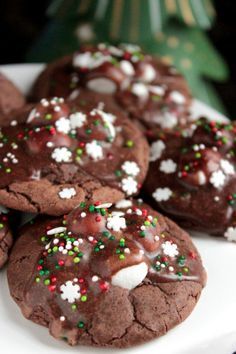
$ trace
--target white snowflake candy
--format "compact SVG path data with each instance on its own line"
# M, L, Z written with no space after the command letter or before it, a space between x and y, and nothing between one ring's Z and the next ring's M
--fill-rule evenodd
M121 169L127 174L133 176L137 176L139 174L140 170L140 169L136 162L132 161L126 161L122 164Z
M122 212L112 212L111 217L110 215L107 219L107 228L112 230L118 232L127 227L126 225L126 221L124 217L124 213Z
M122 190L129 196L137 192L138 190L138 184L136 180L135 180L130 176L126 178L124 178L122 179L121 184Z
M220 170L216 171L212 173L210 178L210 182L215 188L219 188L223 186L225 182L226 177L224 173Z
M227 160L223 159L220 161L220 165L224 173L229 175L233 175L235 173L234 166Z
M56 129L57 131L62 133L67 134L70 132L71 128L70 120L64 117L62 117L55 122Z
M76 112L72 114L71 114L69 118L70 118L70 124L72 129L80 128L86 123L87 119L86 114L85 114L81 112Z
M179 253L178 248L176 244L169 242L171 241L167 241L163 243L161 247L162 247L163 253L167 256L171 257L172 258L178 255Z
M66 283L60 286L61 296L62 299L68 301L69 303L73 303L81 297L80 290L80 286L77 284L73 284L73 282L71 281L67 281Z
M162 160L160 164L160 168L159 166L160 171L165 172L163 173L169 174L174 173L176 171L177 165L172 159L168 159L166 160Z
M64 188L60 191L59 192L58 194L61 199L69 199L73 198L76 194L76 192L75 188L71 187L72 188Z
M224 236L228 241L235 242L236 242L236 227L234 227L230 226L230 228L229 226L224 234Z
M169 200L170 196L171 198L172 192L168 187L164 187L166 188L158 188L154 191L152 195L154 199L158 202L165 201Z
M85 149L88 156L90 156L93 160L97 161L102 159L103 157L103 150L101 145L95 140L94 140L89 143L86 144Z
M158 140L154 142L153 142L150 148L150 155L149 159L151 162L155 161L160 158L164 150L165 150L166 146L162 140Z
M64 147L57 147L59 148L55 148L52 153L51 156L55 161L59 163L64 162L71 162L72 154L72 153L68 148Z

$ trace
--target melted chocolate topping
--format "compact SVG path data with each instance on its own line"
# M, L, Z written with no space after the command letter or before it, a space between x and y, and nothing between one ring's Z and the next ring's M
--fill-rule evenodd
M178 123L184 124L188 119L188 108L191 101L191 96L186 82L182 76L173 68L165 64L160 60L144 53L138 46L126 45L121 45L117 47L103 44L100 44L96 47L85 47L71 57L67 57L60 59L48 67L48 77L45 70L45 80L49 81L47 85L39 80L37 85L39 86L38 90L48 97L54 95L72 98L78 97L79 88L83 87L95 92L103 93L113 95L117 101L132 117L140 119L147 127L151 128L157 126L164 128L172 128ZM47 86L46 91L42 86Z
M235 167L236 163L235 154L235 139L236 127L234 123L219 123L201 118L185 129L179 129L174 132L156 132L156 137L152 136L151 157L150 171L146 183L146 189L153 197L159 207L170 215L175 216L184 225L203 231L215 234L223 234L230 240L236 240L235 234L236 216L235 208L236 190L236 182Z
M140 147L132 139L136 135L143 139L137 128L133 128L127 120L104 111L101 105L90 110L85 106L70 107L62 98L54 98L50 100L43 99L29 112L25 116L25 122L18 124L16 120L12 120L10 126L1 128L0 143L0 187L4 188L14 182L38 180L45 178L54 183L80 183L86 174L97 178L104 184L123 191L128 195L137 193L145 173L142 169L137 151Z
M33 279L28 288L27 298L31 306L35 307L35 299L41 297L54 317L59 319L62 333L75 328L82 331L93 315L98 301L109 288L115 285L131 290L143 282L160 283L187 280L195 281L204 284L205 277L198 253L186 234L162 215L155 212L148 206L139 202L124 200L112 207L110 203L102 205L98 203L87 205L83 203L64 218L35 223L38 241L42 250L39 256Z

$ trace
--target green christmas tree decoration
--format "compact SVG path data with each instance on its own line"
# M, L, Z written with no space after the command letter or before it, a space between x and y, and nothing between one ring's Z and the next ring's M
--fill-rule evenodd
M48 15L51 19L41 36L28 55L28 61L50 61L59 56L70 53L78 49L81 44L88 43L106 42L117 43L122 42L139 44L148 52L161 57L168 63L175 65L185 76L188 81L194 96L222 112L224 109L210 81L224 81L227 77L227 68L223 60L212 45L205 32L211 27L215 17L215 13L211 0L53 0L48 10Z

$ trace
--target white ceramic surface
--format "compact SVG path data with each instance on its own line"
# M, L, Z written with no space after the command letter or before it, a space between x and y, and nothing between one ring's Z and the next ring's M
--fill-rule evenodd
M187 320L161 338L131 349L121 350L109 350L80 347L71 348L62 342L54 340L48 333L47 329L41 327L23 318L18 308L9 295L5 271L0 272L0 354L40 354L79 353L83 354L88 353L92 354L113 353L142 354L147 353L170 354L232 354L236 349L236 244L229 243L225 240L198 233L191 233L201 254L208 273L208 282L196 307ZM0 67L0 71L5 73L26 93L37 75L43 68L43 64L24 65L9 65ZM224 117L199 101L194 101L192 111L194 116L206 115L211 119L225 119Z

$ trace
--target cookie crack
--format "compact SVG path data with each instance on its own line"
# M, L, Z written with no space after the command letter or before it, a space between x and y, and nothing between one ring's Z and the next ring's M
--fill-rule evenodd
M11 190L11 185L7 186L4 189L7 193L12 194L18 199L19 199L19 195L25 199L35 210L35 212L40 213L41 209L38 203L35 202L28 194L21 192L17 192L12 189Z

